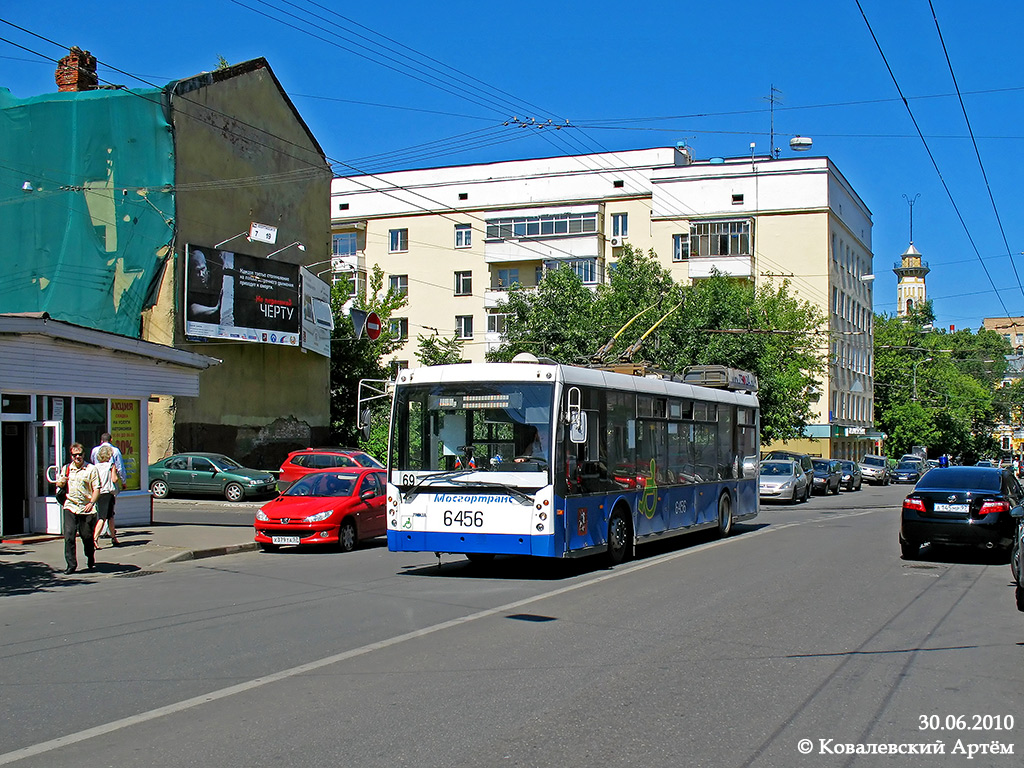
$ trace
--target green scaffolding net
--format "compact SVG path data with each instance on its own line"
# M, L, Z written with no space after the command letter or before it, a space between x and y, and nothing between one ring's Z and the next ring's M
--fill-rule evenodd
M24 99L15 99L7 89L0 88L0 233L0 313L47 313L53 318L130 337L140 336L140 313L151 301L164 263L170 254L174 228L174 147L164 90L101 90L52 94Z

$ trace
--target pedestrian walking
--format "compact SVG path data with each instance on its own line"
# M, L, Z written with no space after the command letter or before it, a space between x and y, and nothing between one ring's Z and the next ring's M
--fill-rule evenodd
M90 456L90 463L97 466L102 462L99 456L100 450L105 447L110 448L112 454L111 459L117 472L119 485L118 489L124 486L127 480L127 475L121 451L111 442L112 436L109 432L101 433L100 439L100 443L92 449ZM95 538L98 540L104 531L102 526ZM108 530L107 535L113 537L109 532L109 525L105 525Z
M114 517L115 500L120 487L120 477L116 466L112 459L112 449L110 445L105 444L100 446L97 452L99 461L95 464L100 480L100 493L96 504L97 516L94 532L94 543L95 549L101 549L100 537L105 525L113 547L119 545L116 533Z
M96 522L95 505L100 494L100 481L99 474L95 466L85 461L84 448L81 443L73 443L70 449L72 463L63 469L55 481L58 486L66 488L66 496L62 509L62 526L65 545L66 574L72 574L78 569L76 536L81 536L87 561L88 570L92 571L95 566L95 555L94 538Z

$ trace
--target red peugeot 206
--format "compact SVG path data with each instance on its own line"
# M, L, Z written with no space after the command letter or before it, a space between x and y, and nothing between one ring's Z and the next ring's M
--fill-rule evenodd
M255 540L264 551L274 551L286 545L333 545L342 551L352 551L360 540L386 535L385 502L386 489L385 470L374 468L357 467L351 468L318 470L301 477L277 498L267 503L257 512L255 522Z

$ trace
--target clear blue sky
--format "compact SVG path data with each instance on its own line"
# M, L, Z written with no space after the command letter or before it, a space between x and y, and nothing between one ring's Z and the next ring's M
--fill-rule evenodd
M1020 43L1024 6L1019 0L968 3L939 0L862 0L858 0L717 3L521 2L511 4L474 1L353 3L299 0L183 0L167 3L11 0L1 9L0 22L0 86L23 98L54 91L53 62L75 44L97 55L101 80L133 87L158 84L214 68L220 55L231 63L264 56L340 173L467 163L689 143L699 158L748 155L750 142L767 152L771 125L768 96L775 87L774 142L787 157L789 138L798 134L814 138L812 154L829 156L872 211L876 312L895 313L895 277L890 269L909 243L909 198L914 199L914 242L932 269L927 282L939 325L977 328L984 316L1024 315L1024 220L1019 169L1024 141L1024 76ZM502 125L512 117L573 126L558 132Z

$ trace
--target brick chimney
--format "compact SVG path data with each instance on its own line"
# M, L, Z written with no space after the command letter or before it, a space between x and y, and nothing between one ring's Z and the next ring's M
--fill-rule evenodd
M74 45L69 51L69 55L59 60L55 76L59 92L72 92L92 90L97 88L98 80L96 72L97 60L89 51L85 51Z

